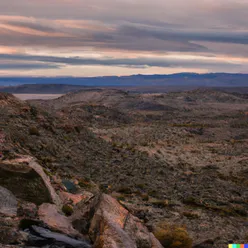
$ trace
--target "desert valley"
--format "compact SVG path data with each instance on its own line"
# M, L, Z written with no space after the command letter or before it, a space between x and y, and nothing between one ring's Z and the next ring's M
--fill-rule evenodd
M110 233L117 232L117 241L106 232L127 211L149 233L153 233L164 247L183 248L193 247L198 248L226 247L228 243L241 243L248 242L248 187L248 93L227 92L209 88L202 88L193 90L164 93L142 93L106 88L88 88L69 93L50 100L21 100L8 93L0 93L1 124L3 139L2 144L3 150L0 173L0 185L13 193L18 200L18 205L14 204L10 197L7 206L13 210L12 218L1 216L0 241L6 244L21 244L26 242L36 246L40 241L30 237L26 239L18 232L30 233L30 228L34 225L81 239L86 240L88 245L95 241L96 247L101 247L101 242L112 239L119 243L128 234L134 242L133 247L161 247L152 244L145 236L128 229L126 234L120 234L117 227ZM32 161L38 164L44 172L54 194L61 198L59 203L46 199L47 185L36 187L43 182L25 173L32 169ZM99 218L99 206L105 207L110 216L108 221L102 211ZM102 240L93 235L94 231L98 231ZM113 206L104 197L112 197L110 201L114 201ZM95 223L100 220L107 221L105 225ZM49 244L48 240L41 235L44 244ZM1 203L0 210L6 209L6 204ZM30 217L27 209L32 208ZM56 247L63 247L55 242Z

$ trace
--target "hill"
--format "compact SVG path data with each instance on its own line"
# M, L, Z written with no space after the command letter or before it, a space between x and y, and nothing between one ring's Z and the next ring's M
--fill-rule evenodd
M0 87L0 91L3 92L15 94L65 94L70 92L79 90L83 88L88 88L84 86L74 85L54 84L22 84L24 85L20 85L8 87Z

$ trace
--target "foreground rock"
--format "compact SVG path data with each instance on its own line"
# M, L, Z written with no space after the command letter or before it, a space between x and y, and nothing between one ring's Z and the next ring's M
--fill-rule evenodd
M52 247L71 247L86 248L90 248L91 246L86 241L82 241L71 238L65 235L60 233L52 232L51 231L41 227L33 225L29 230L26 231L29 233L28 242L28 244L33 246Z
M64 233L68 235L74 236L78 236L79 234L73 227L69 219L65 216L60 213L59 212L56 206L56 205L45 203L41 205L38 211L38 215L40 220L42 221L47 225L53 230L58 231Z
M5 217L4 217L0 215L0 246L3 245L9 245L11 244L20 245L22 248L24 244L26 240L26 238L24 234L19 230L19 222L15 219L17 218Z
M61 204L58 196L52 186L49 178L44 172L42 167L36 162L34 158L27 156L21 158L13 160L9 160L0 162L0 185L6 188L12 192L16 197L29 202L32 202L39 205L45 202L49 203L53 203L57 205Z
M6 216L16 216L17 214L17 200L15 196L8 190L0 186L0 214L2 214Z
M83 193L79 194L72 194L67 192L61 191L59 194L60 197L64 205L65 204L70 204L74 206L81 202L81 201L85 201L84 202L88 200L93 197L93 194L89 192L85 191Z
M44 172L43 168L31 157L27 156L23 156L16 159L2 161L0 164L0 215L0 243L6 245L16 244L22 246L28 245L34 247L57 247L70 248L74 247L87 248L92 247L87 240L91 240L96 248L162 248L161 244L148 230L139 219L130 214L119 202L110 196L105 194L98 194L94 195L86 191L79 194L73 194L61 191L61 186L57 195L48 177ZM65 206L70 206L72 209L71 217L65 216L62 210Z
M95 247L100 248L162 248L161 244L155 238L142 223L140 220L132 215L113 198L109 195L103 194L100 199L100 201L96 209L96 211L92 220L89 232L91 238L94 242Z

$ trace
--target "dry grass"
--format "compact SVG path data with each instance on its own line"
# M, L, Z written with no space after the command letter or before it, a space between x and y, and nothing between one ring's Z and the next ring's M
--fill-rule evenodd
M192 246L192 240L189 236L185 228L176 226L174 225L170 225L164 222L160 222L154 229L154 233L155 237L159 240L162 245L167 248L191 248Z

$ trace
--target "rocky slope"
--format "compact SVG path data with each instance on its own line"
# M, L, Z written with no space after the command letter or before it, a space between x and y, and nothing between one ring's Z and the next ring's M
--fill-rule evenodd
M162 247L158 240L148 230L140 220L132 215L113 198L105 194L98 192L94 194L84 191L80 191L80 186L77 185L78 189L78 194L72 194L68 193L58 177L48 177L34 158L27 156L18 156L16 153L16 159L11 160L3 159L0 163L0 176L2 177L0 181L0 239L1 247L12 245L11 247L21 247L25 246L40 247L79 247L83 248L98 247L126 247L135 248L137 247L158 248Z
M86 97L85 92L74 93L57 100L45 102L35 102L35 105L20 101L8 94L1 94L0 101L1 105L2 149L5 160L15 158L16 154L26 154L36 158L44 170L46 175L52 178L52 185L63 204L71 199L64 210L77 233L89 236L81 238L82 242L88 238L100 247L125 247L123 239L133 245L135 240L137 247L147 247L154 242L151 234L145 236L142 245L138 246L137 241L128 231L133 228L133 224L125 229L128 219L119 216L126 211L142 220L146 226L137 230L153 231L164 247L185 248L191 247L191 237L193 241L193 248L224 247L230 242L244 243L247 238L248 229L247 224L247 165L247 119L248 106L245 98L224 93L202 92L195 91L187 93L130 95L124 92L108 90L96 95L91 92ZM49 197L44 201L47 191L32 169L25 176L35 178L35 185L41 189L41 195L37 198L38 204L43 203L38 211L40 215L39 220L56 227L55 232L62 232L67 235L66 229L71 230L66 217L56 213L57 205ZM105 192L119 201L124 207L116 206L114 211L108 211L118 219L117 223L109 223L111 217L104 212L101 203L115 205L120 203L105 195L98 198L99 192ZM123 246L113 246L112 236L106 239L109 246L103 246L102 239L114 228L113 235ZM17 187L7 188L10 183L5 180L2 187L11 192L16 197L24 197ZM136 107L141 102L149 103L149 108ZM52 216L57 216L59 221L49 221ZM2 179L14 172L3 173ZM18 175L14 182L22 180ZM43 225L38 225L38 229L47 227ZM187 97L195 98L194 102ZM94 222L97 227L91 228ZM95 217L90 209L94 209ZM103 234L98 236L101 229ZM25 201L31 201L28 197ZM37 230L31 230L37 234Z

